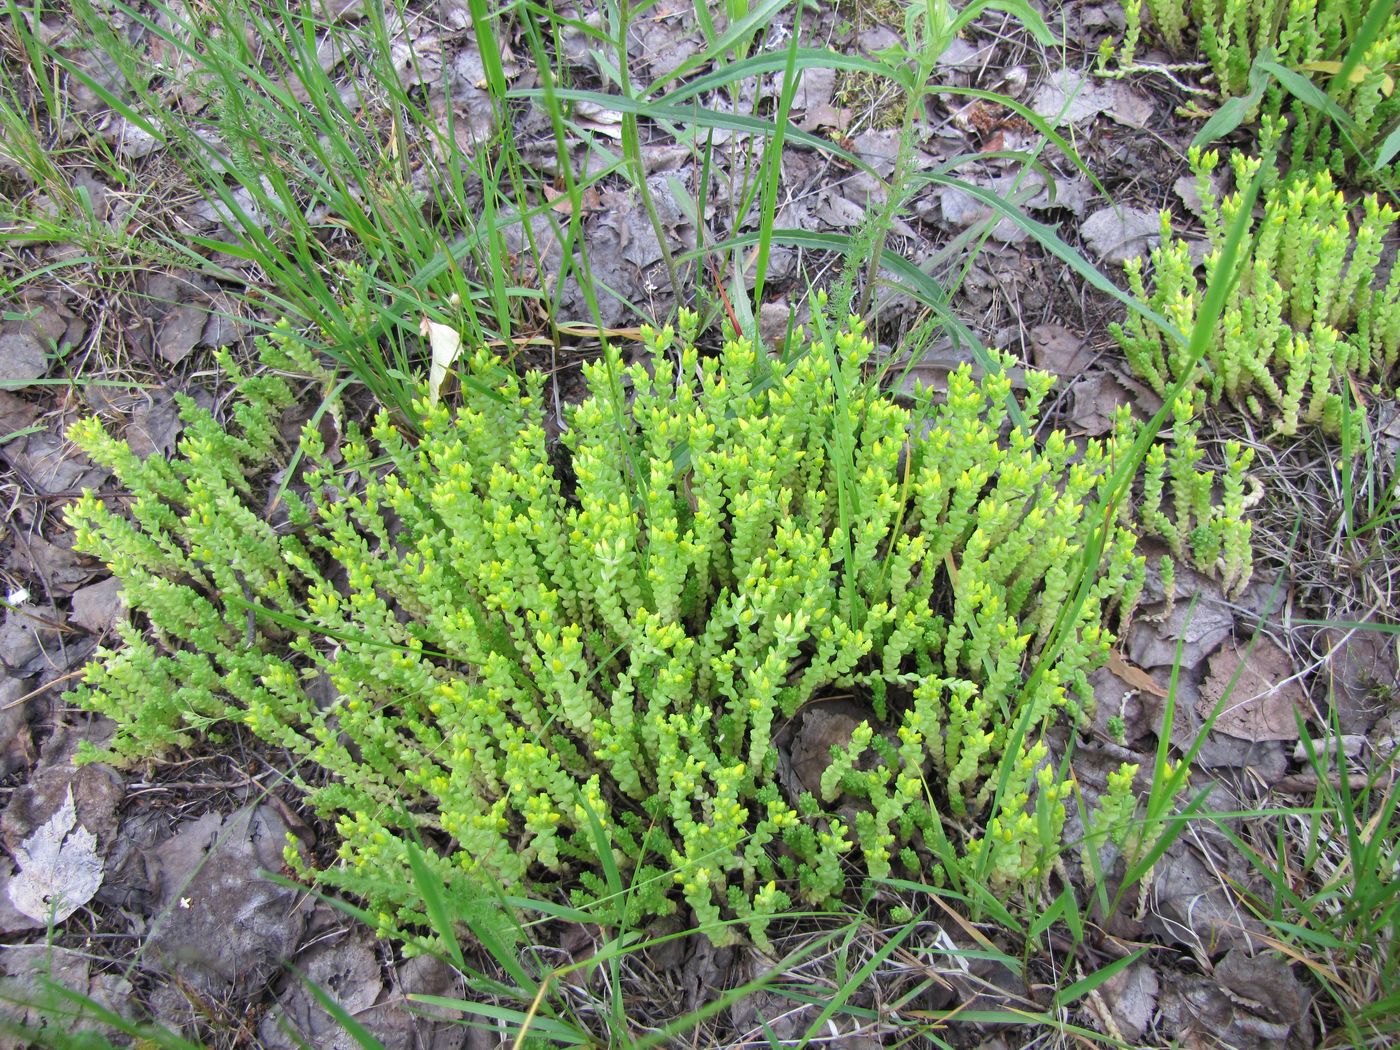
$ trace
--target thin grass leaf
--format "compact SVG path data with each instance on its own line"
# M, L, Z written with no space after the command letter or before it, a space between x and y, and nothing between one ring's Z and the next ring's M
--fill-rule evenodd
M716 39L710 47L686 58L678 67L652 84L652 89L681 78L713 61L722 61L724 53L734 48L755 35L769 24L779 11L786 7L789 0L763 0L759 5L751 9L745 17L732 21L723 34Z
M608 111L646 117L653 120L686 123L701 127L747 132L770 138L777 132L776 126L772 121L740 114L719 113L695 107L672 106L589 90L556 88L553 95L563 101L586 102ZM873 177L878 177L867 163L851 152L813 134L790 127L785 133L791 140L831 155ZM507 98L537 100L544 97L542 89L515 89L507 93Z
M1135 951L1106 965L1093 973L1056 992L1053 999L1054 1008L1063 1009L1100 987L1114 976L1131 965L1147 953L1148 948L1140 948Z
M590 1045L593 1041L590 1036L553 1018L530 1014L527 1010L501 1006L494 1004L426 994L411 993L406 997L411 1002L504 1022L518 1030L528 1026L528 1034L553 1040L564 1045Z
M1019 20L1037 42L1048 47L1054 46L1059 40L1048 27L1040 13L1025 0L975 0L962 8L950 28L949 38L959 36L964 29L988 10L1000 10L1012 15Z
M1309 79L1261 54L1255 65L1273 78L1290 93L1310 107L1324 113L1342 129L1352 134L1356 132L1355 122L1337 103Z
M411 870L429 919L440 940L445 944L451 959L459 971L466 970L466 965L457 936L453 919L448 910L440 882L434 875L424 859L421 847L415 843L407 843L406 848ZM522 988L531 986L529 977L519 965L513 952L506 950L503 959L493 951L493 956L504 965L507 958L515 968L504 967ZM410 827L414 827L411 818L404 814L404 818Z

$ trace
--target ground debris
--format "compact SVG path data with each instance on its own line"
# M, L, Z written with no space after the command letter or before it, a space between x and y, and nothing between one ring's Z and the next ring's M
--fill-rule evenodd
M1234 644L1223 646L1209 660L1209 672L1201 688L1196 710L1205 719L1218 710L1211 731L1255 742L1269 740L1297 740L1300 716L1306 719L1306 696L1295 676L1287 654L1268 638L1260 635L1242 649Z

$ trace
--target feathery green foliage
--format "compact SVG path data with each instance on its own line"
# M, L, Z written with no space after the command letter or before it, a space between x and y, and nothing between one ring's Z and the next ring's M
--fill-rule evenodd
M115 471L134 497L128 519L89 495L72 510L78 546L110 563L146 628L125 626L122 647L90 665L80 701L119 722L112 757L131 760L177 745L233 719L322 772L305 789L343 835L340 863L316 874L325 884L367 897L388 933L423 921L407 870L414 835L453 844L428 858L451 897L488 883L547 893L552 885L632 923L687 905L715 939L729 935L719 920L738 916L761 943L766 920L799 900L815 906L843 892L854 853L874 878L899 871L940 880L944 863L975 865L997 889L1041 879L1059 851L1067 791L1040 735L1057 714L1081 718L1093 695L1085 676L1108 656L1111 621L1129 616L1145 573L1128 527L1087 515L1131 430L1078 449L1056 431L1038 448L1030 428L1053 380L1030 373L1022 424L1008 425L1009 378L953 373L945 402L906 409L861 377L872 347L858 328L819 330L782 361L734 341L715 359L697 354L694 316L683 315L679 331L648 332L651 361L624 368L615 349L587 369L592 396L569 414L567 467L555 466L542 424L542 378L517 379L482 351L460 410L424 403L417 445L381 414L368 437L351 436L338 471L312 428L301 437L305 474L286 490L290 524L280 530L255 511L251 477L279 454L275 419L292 394L277 376L235 376L243 395L231 433L189 402L179 458L141 460L90 420L71 431L86 453ZM775 731L811 701L839 687L865 700L870 713L810 791L793 791L779 779ZM1046 644L1091 543L1103 545L1102 565L1070 635L1029 690L1024 669ZM268 361L309 370L284 340L265 344ZM608 889L613 864L632 880L625 902Z
M1289 177L1266 188L1253 251L1197 372L1200 387L1213 403L1226 398L1258 418L1271 417L1276 434L1292 435L1305 423L1337 432L1343 415L1343 387L1349 376L1375 384L1386 397L1393 391L1395 366L1400 355L1400 268L1383 281L1377 276L1383 241L1400 214L1371 195L1362 199L1359 211L1335 186L1328 172ZM1154 288L1148 295L1139 262L1130 263L1127 273L1134 292L1180 326L1189 327L1215 269L1216 251L1205 257L1204 277L1197 277L1187 242L1172 236L1164 218L1162 243L1152 254ZM1181 375L1181 351L1154 324L1132 314L1125 325L1112 327L1135 371L1161 394ZM1192 152L1207 234L1216 250L1240 204L1238 192L1217 199L1209 179L1219 160L1214 152ZM1237 185L1247 182L1260 163L1237 154L1232 159Z

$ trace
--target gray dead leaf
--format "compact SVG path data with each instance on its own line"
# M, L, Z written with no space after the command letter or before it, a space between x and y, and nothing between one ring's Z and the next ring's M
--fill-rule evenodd
M1172 843L1157 864L1149 887L1152 903L1145 923L1164 941L1199 950L1209 950L1206 946L1262 945L1263 926L1237 902L1236 895L1226 887L1227 880L1248 884L1247 862L1238 851L1212 850L1215 855L1209 864L1203 861L1196 847L1184 835Z
M81 588L73 593L71 621L91 632L99 634L108 630L125 608L120 580L114 576L100 582Z
M833 194L826 198L812 214L827 226L839 228L853 228L859 226L866 220L866 209L845 197Z
M202 200L193 205L189 214L210 226L222 226L235 233L249 224L265 229L271 224L256 202L252 192L247 186L237 186L230 194L232 206L226 204L222 199ZM276 195L269 179L264 176L262 190L270 197Z
M1131 402L1130 396L1112 373L1101 371L1093 371L1075 380L1070 389L1072 404L1069 420L1078 432L1091 436L1101 436L1113 428L1115 411L1120 405ZM1064 372L1069 375L1074 372Z
M28 673L29 666L46 648L56 648L58 629L49 625L54 621L51 612L37 605L16 605L7 609L0 630L0 664L13 673Z
M6 945L0 953L0 972L7 975L0 983L0 1017L32 1029L43 1029L52 1034L55 1030L55 1015L45 1005L40 978L46 978L66 989L84 996L113 1015L132 1016L130 1001L133 990L131 983L116 973L95 973L91 952L42 943ZM105 1025L89 1010L82 1016L73 1020L66 1037L79 1045L87 1045L77 1032L103 1032ZM33 1046L27 1040L20 1044L0 1037L0 1046L7 1049ZM91 1045L113 1045L100 1037Z
M107 98L113 95L119 98L127 96L130 90L118 59L101 46L70 52L66 57L85 75L73 78L71 92L76 109L80 112L96 116L108 110ZM78 133L75 127L65 128L64 138L74 137Z
M1037 114L1058 126L1083 122L1095 116L1105 108L1097 88L1084 77L1066 68L1052 73L1037 90L1030 105Z
M1215 965L1215 976L1233 995L1237 1004L1245 1005L1253 1012L1269 1021L1286 1025L1291 1029L1306 1023L1312 996L1300 981L1289 963L1275 954L1262 952L1252 956L1242 948L1234 947Z
M34 757L34 746L29 724L30 710L34 700L25 701L33 689L34 679L18 677L7 674L0 674L0 777L7 777L30 764Z
M1074 376L1083 373L1092 363L1095 355L1088 347L1083 337L1058 324L1044 324L1032 329L1030 333L1033 362L1037 368L1062 376Z
M883 178L892 174L899 151L899 132L895 130L868 130L856 136L853 143L854 151Z
M244 336L245 326L239 317L232 312L232 302L224 302L222 309L217 309L210 313L200 338L200 345L217 348L232 345Z
M989 221L995 217L994 209L963 190L953 187L942 187L938 193L943 222L955 228L964 228L983 221ZM1009 218L1001 218L993 228L990 236L999 242L1011 244L1024 242L1030 235L1025 229Z
M938 193L941 213L944 222L954 227L962 228L992 215L992 208L965 191L954 187L942 187Z
M124 117L118 116L113 120L104 133L104 137L110 142L119 156L130 159L139 159L148 156L163 146L161 140L144 128Z
M1210 659L1208 676L1202 686L1197 710L1204 719L1219 706L1219 714L1213 726L1214 731L1248 741L1298 740L1298 714L1306 715L1306 695L1297 679L1287 654L1268 638L1261 635L1245 652L1233 645L1222 646Z
M661 78L668 77L688 59L698 51L702 42L692 23L687 24L678 19L658 19L644 25L639 34L641 39L640 56L649 65L653 75Z
M1327 628L1320 632L1319 647L1329 654L1324 673L1332 703L1337 712L1344 733L1367 733L1400 689L1400 671L1395 638L1376 631L1361 629L1348 631L1340 628Z
M110 766L99 762L75 765L77 751L84 739L99 747L106 743L114 729L113 724L103 719L76 725L60 724L44 743L38 764L26 782L15 788L0 818L0 834L6 847L13 849L53 815L70 796L74 801L78 822L97 837L100 849L105 853L116 835L119 825L116 813L125 791L123 778Z
M758 324L760 339L770 348L780 351L788 334L790 319L793 327L802 322L791 316L789 304L784 302L763 303L759 313Z
M804 113L816 108L830 105L835 88L836 70L831 68L812 68L804 71L799 84L794 94L792 106L794 111Z
M319 5L324 16L331 23L357 20L363 17L364 0L319 0Z
M1059 125L1083 123L1102 113L1125 126L1143 129L1150 121L1155 110L1152 100L1134 90L1126 81L1120 80L1096 83L1068 69L1062 69L1050 75L1037 91L1030 106L1039 115Z
M1315 1045L1312 1038L1290 1040L1290 1026L1268 1021L1235 1002L1231 993L1215 978L1189 974L1179 974L1162 990L1156 1027L1162 1038L1170 1041L1170 1045L1197 1048L1230 1048L1234 1050L1277 1050L1284 1047L1310 1047Z
M62 806L48 821L33 832L15 851L18 871L11 880L8 890L12 903L24 914L36 919L61 923L91 899L101 885L104 864L96 851L97 837L77 823L71 788Z
M134 407L124 433L124 437L132 452L142 459L155 455L164 457L174 449L181 424L178 407L170 390L166 388L148 392L148 398Z
M1155 106L1151 98L1135 90L1127 80L1114 80L1100 86L1099 90L1105 101L1103 112L1116 122L1128 127L1140 129L1149 126L1155 111Z
M1285 773L1288 758L1283 745L1279 740L1248 740L1225 733L1205 733L1205 721L1200 712L1202 706L1200 688L1190 676L1182 675L1177 681L1170 740L1182 752L1195 748L1194 764L1204 770L1218 769L1247 770L1264 782L1271 782ZM1165 701L1154 697L1145 697L1145 705L1151 709L1155 729L1160 730L1165 718Z
M347 937L318 945L298 959L298 967L312 983L357 1021L373 1023L377 1018L367 1015L382 993L383 982L371 935L357 931ZM336 1050L357 1050L360 1046L323 1007L303 981L291 982L278 1000L277 1006L266 1014L259 1026L260 1045L269 1050L288 1050L299 1045Z
M1157 974L1147 962L1138 962L1116 974L1100 986L1099 992L1122 1036L1130 1042L1138 1042L1149 1028L1155 1011L1160 985Z
M1368 737L1358 734L1343 734L1339 737L1325 737L1313 738L1305 743L1300 739L1293 752L1293 759L1300 763L1308 762L1310 753L1325 761L1335 760L1339 753L1344 759L1354 759L1359 757L1369 744Z
M305 909L297 907L299 893L262 878L259 870L280 870L288 828L270 805L245 808L222 821L216 813L187 825L155 850L147 863L154 866L161 888L161 919L149 935L140 965L148 969L177 968L202 994L246 994L266 981L299 944L307 918Z
M1125 653L1133 663L1145 669L1169 667L1176 661L1178 641L1182 643L1181 664L1182 670L1192 670L1224 643L1233 630L1234 619L1216 585L1177 565L1176 570L1177 598L1170 613L1160 620L1151 618L1156 609L1155 595L1152 605L1145 605L1130 629ZM1149 558L1149 575L1155 575L1156 567ZM1198 593L1201 599L1193 604L1190 600L1192 593Z
M1148 734L1156 732L1160 724L1155 705L1144 703L1144 692L1130 685L1104 667L1098 669L1087 677L1095 698L1095 726L1108 737L1108 720L1119 716L1123 721L1124 741L1131 746Z
M1203 202L1200 195L1197 178L1191 175L1183 175L1173 182L1173 190L1189 212L1198 218L1203 216Z
M174 308L167 314L158 331L156 340L158 353L169 363L178 364L198 345L208 317L206 310L192 304L184 304Z
M1025 207L1032 210L1061 209L1067 210L1077 217L1082 217L1090 200L1096 192L1088 177L1081 176L1073 178L1057 177L1046 184L1040 193L1026 201ZM1028 177L1024 182L1040 182L1039 178Z
M895 31L887 26L877 24L861 32L858 37L860 49L873 57L881 52L901 44L900 38Z
M1080 17L1083 25L1087 28L1107 28L1113 32L1120 33L1125 29L1126 23L1122 7L1116 2L1106 4L1090 4L1080 9Z
M960 37L955 37L939 57L938 62L939 66L961 72L973 72L992 58L994 51L990 45L977 46Z
M0 451L0 455L20 474L22 480L36 491L44 495L75 494L80 490L98 487L108 476L108 472L94 465L61 436L45 431L6 444Z
M99 571L96 564L77 554L71 549L72 533L62 533L52 542L41 536L26 537L14 552L17 564L32 573L42 581L47 592L54 597L69 596L76 588L89 582Z
M15 435L32 425L42 412L40 406L0 389L0 446L11 440L15 440Z
M1080 233L1089 249L1103 262L1121 264L1130 259L1143 256L1160 242L1161 220L1159 213L1131 207L1116 208L1106 207L1091 214L1081 226Z
M22 387L44 377L48 369L48 358L43 345L37 337L31 325L13 323L0 330L0 383L13 387Z

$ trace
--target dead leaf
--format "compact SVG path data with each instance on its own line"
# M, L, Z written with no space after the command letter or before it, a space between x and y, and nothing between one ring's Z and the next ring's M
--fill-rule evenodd
M23 435L39 416L43 410L38 406L0 389L0 445Z
M19 870L9 884L9 895L15 906L26 916L47 922L51 913L54 924L63 922L95 895L102 882L103 862L96 852L97 840L94 834L78 824L71 787L61 807L48 821L33 832L15 851Z
M1031 103L1031 108L1040 116L1054 122L1056 126L1077 123L1090 119L1103 110L1104 104L1096 88L1080 75L1065 68L1050 75L1037 91Z
M157 334L157 351L170 364L179 364L199 343L209 316L207 311L193 304L185 304L176 307L167 314Z
M436 404L439 400L441 388L446 378L448 370L461 354L462 345L460 334L448 326L435 322L424 316L420 324L420 334L429 338L432 355L429 376L429 395L431 403Z
M1085 371L1092 362L1094 355L1087 347L1084 338L1061 325L1045 324L1035 327L1030 333L1034 364L1038 368L1062 376L1076 376Z
M1306 696L1296 678L1288 655L1267 638L1260 636L1246 653L1241 653L1234 644L1224 646L1210 658L1208 679L1202 685L1197 710L1204 719L1220 704L1220 713L1213 726L1215 731L1248 741L1293 740L1298 738L1298 721L1294 712L1306 712Z
M1139 962L1116 974L1103 983L1099 992L1122 1037L1132 1042L1139 1042L1149 1027L1155 1012L1160 986L1157 975L1147 962Z
M802 712L800 726L791 746L791 758L794 771L804 787L816 793L823 773L832 762L831 751L833 746L844 747L849 745L853 732L861 723L869 718L869 712L850 702L834 700L815 703Z
M1043 82L1032 100L1031 107L1036 113L1059 126L1085 122L1100 114L1128 127L1145 128L1154 114L1155 106L1150 98L1137 92L1125 80L1096 84L1068 69L1055 72Z
M12 387L24 386L42 378L48 370L48 361L44 348L32 326L13 324L0 331L0 382Z
M1155 112L1155 106L1151 98L1133 89L1127 81L1119 80L1103 85L1099 89L1104 100L1103 112L1114 121L1128 127L1141 129L1147 127Z
M1112 373L1101 371L1093 371L1082 375L1074 381L1070 389L1072 406L1069 419L1079 432L1092 437L1103 435L1113 428L1115 412L1120 405L1131 402L1130 396Z
M1134 664L1147 669L1171 667L1178 658L1183 672L1193 670L1206 657L1218 649L1234 629L1234 617L1215 583L1200 577L1186 566L1178 565L1176 577L1176 601L1169 612L1162 607L1159 620L1148 614L1161 607L1159 578L1154 565L1149 568L1149 596L1141 614L1134 620L1123 648L1124 653ZM1189 600L1193 594L1199 595L1199 601L1194 603Z
M1397 665L1396 638L1375 631L1328 628L1321 631L1319 640L1326 648L1327 658L1324 668L1325 680L1344 733L1360 733L1369 731L1387 707L1393 705L1400 694L1400 669Z
M570 215L573 211L573 199L569 194L555 189L547 184L543 184L541 189L545 197L551 204L551 211L563 215ZM580 214L586 215L602 207L600 194L595 187L589 186L582 189L579 194Z
M170 389L158 389L149 393L146 401L136 406L133 410L124 435L129 447L139 458L144 459L152 455L166 456L174 449L181 424L178 407Z
M120 580L114 576L102 581L86 586L75 591L72 596L72 621L92 633L100 634L107 631L125 608Z
M1106 207L1091 214L1081 226L1080 233L1089 249L1104 262L1122 264L1131 259L1143 256L1160 242L1161 220L1158 212L1128 207Z
M1127 662L1117 650L1111 650L1106 667L1116 676L1131 687L1144 691L1156 697L1167 697L1168 691L1159 686L1148 672Z

